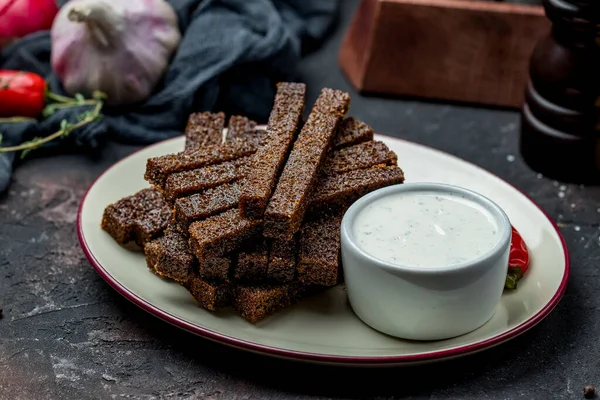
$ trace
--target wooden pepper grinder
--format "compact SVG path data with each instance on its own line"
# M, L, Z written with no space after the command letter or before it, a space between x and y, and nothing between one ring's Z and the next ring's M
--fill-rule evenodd
M600 119L596 103L600 96L600 44L596 41L599 34L600 10L600 0L544 0L545 13L553 25L550 33L539 41L530 60L530 78L526 91L526 98L521 113L520 151L523 157L530 167L548 177L568 182L587 183L600 182L600 132L595 129Z

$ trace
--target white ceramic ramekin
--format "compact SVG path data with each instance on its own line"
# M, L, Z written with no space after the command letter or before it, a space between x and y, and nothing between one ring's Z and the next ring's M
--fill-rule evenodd
M459 336L479 328L493 316L502 294L507 272L511 238L511 225L507 216L501 208L489 199L479 194L463 188L443 184L429 183L406 183L387 187L372 192L356 201L345 214L341 226L341 247L344 277L351 306L358 317L366 324L377 330L395 337L414 340L439 340ZM464 263L436 268L426 267L400 266L383 261L367 253L357 245L353 232L353 224L358 213L371 202L385 196L416 191L458 195L485 208L496 221L500 240L489 252Z

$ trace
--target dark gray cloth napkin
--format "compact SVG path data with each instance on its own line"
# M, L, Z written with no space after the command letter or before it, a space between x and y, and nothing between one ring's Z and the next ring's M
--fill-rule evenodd
M272 104L276 82L296 79L296 67L301 56L324 38L335 20L339 0L168 0L177 12L183 39L163 80L148 100L138 106L103 109L105 117L71 133L67 138L49 143L43 150L34 152L44 154L67 151L94 152L108 139L134 144L148 144L182 134L188 115L195 111L223 111L229 114L242 114L259 121L266 121ZM50 36L48 31L32 34L4 49L0 57L0 68L35 72L47 78L53 92L65 94L50 66ZM3 137L2 146L16 145L32 138L45 136L58 130L63 119L73 121L84 109L67 109L39 122L0 124L0 133ZM15 153L0 154L0 192L5 191L11 181ZM57 0L58 5L64 5L67 0Z

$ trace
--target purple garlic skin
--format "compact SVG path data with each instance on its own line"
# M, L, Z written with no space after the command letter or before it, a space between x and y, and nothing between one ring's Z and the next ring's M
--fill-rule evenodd
M89 96L95 89L107 95L106 104L112 106L135 104L146 100L167 70L170 60L181 40L177 17L171 6L164 0L72 0L62 7L55 19L51 31L52 52L51 57L52 68L63 84L65 91L72 95L79 93Z

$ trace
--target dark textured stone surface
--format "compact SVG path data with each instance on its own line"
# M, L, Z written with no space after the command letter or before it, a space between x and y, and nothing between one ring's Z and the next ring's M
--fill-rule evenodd
M553 313L536 327L515 340L475 356L431 366L388 370L336 369L284 362L236 351L187 334L145 313L114 292L93 270L78 245L75 224L77 206L85 190L104 169L136 148L110 145L99 163L75 155L33 160L19 168L9 194L0 199L0 302L5 314L0 321L0 399L109 399L113 398L160 399L301 399L312 395L320 398L497 399L582 399L584 385L600 385L600 298L597 287L600 282L600 189L559 184L538 176L524 165L517 150L518 113L405 100L362 97L355 93L341 75L336 58L341 37L354 6L343 0L343 23L328 44L303 62L302 77L308 84L308 101L314 101L321 87L328 86L352 93L352 114L372 125L377 131L416 141L462 157L499 175L531 196L560 223L572 256L572 276L566 295Z

